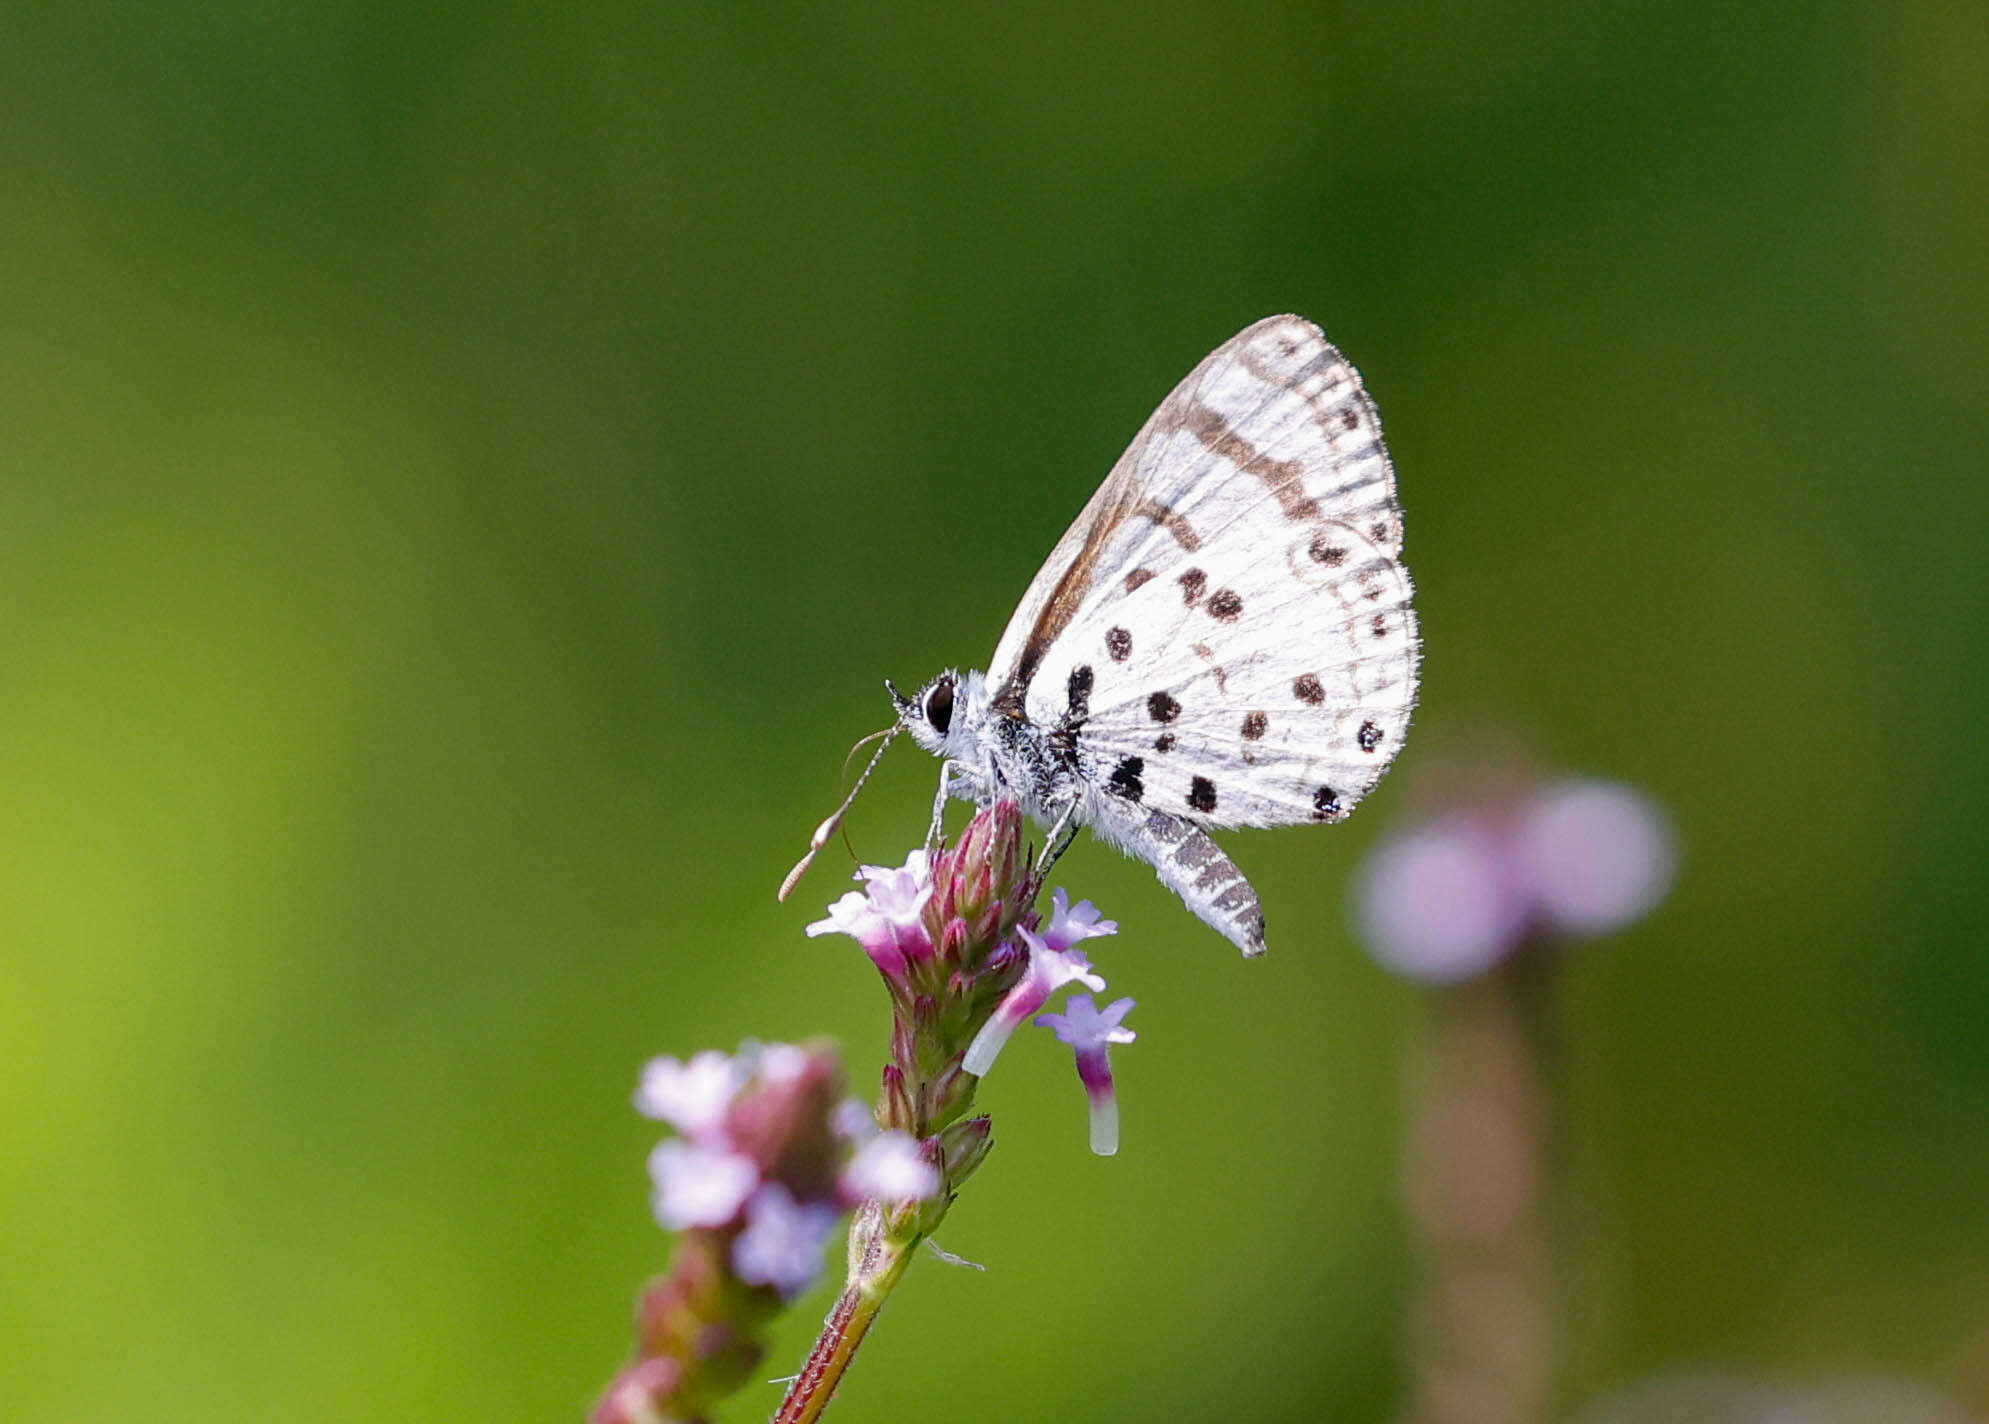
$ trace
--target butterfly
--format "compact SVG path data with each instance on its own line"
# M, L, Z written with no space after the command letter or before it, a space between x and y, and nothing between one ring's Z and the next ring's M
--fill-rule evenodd
M946 670L909 697L891 688L900 729L942 760L933 831L950 796L985 804L1006 795L1051 829L1042 865L1045 869L1081 829L1145 862L1200 918L1252 957L1266 948L1259 895L1208 830L1342 821L1375 785L1401 748L1417 695L1420 648L1394 474L1375 407L1356 370L1309 320L1286 314L1258 321L1215 349L1160 404L1032 580L984 672ZM850 802L816 832L818 850ZM806 857L782 888L783 897L809 863Z

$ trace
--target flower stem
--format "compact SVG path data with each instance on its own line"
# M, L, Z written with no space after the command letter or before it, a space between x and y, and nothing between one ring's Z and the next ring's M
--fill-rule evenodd
M770 1424L812 1424L820 1418L888 1296L906 1271L919 1237L903 1240L887 1235L883 1215L876 1203L866 1203L851 1223L849 1280L819 1335L800 1374L795 1379Z

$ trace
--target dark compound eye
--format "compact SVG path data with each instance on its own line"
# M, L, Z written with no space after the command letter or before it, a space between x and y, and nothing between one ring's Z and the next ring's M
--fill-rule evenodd
M954 682L950 677L939 681L927 695L925 706L925 716L934 729L943 735L948 732L954 705Z

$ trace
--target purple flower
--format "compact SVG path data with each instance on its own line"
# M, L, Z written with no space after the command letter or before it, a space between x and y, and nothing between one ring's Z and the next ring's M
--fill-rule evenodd
M905 976L909 964L931 957L932 943L922 923L923 911L933 892L931 869L925 850L914 850L902 868L862 865L857 876L866 882L865 892L850 891L829 907L828 917L805 927L810 937L839 932L856 939L887 979L899 980Z
M732 1267L740 1279L749 1283L774 1286L784 1298L793 1298L812 1284L820 1270L823 1250L840 1217L836 1207L822 1203L800 1203L779 1183L767 1183L754 1193L747 1205L747 1224L732 1245Z
M1078 1071L1090 1103L1090 1145L1096 1155L1111 1156L1118 1150L1119 1116L1109 1058L1109 1044L1132 1044L1138 1035L1121 1024L1136 1002L1131 998L1120 998L1101 1011L1090 994L1073 994L1066 1002L1064 1012L1039 1014L1036 1025L1051 1028L1060 1041L1074 1049Z
M1071 908L1066 890L1059 888L1053 891L1051 919L1049 925L1041 930L1041 937L1051 949L1059 952L1067 950L1085 939L1114 934L1117 930L1116 922L1102 920L1101 914L1088 899Z
M984 1076L1015 1029L1045 1004L1052 994L1070 982L1080 982L1098 993L1107 987L1103 978L1092 971L1088 958L1076 948L1054 949L1039 935L1029 929L1017 929L1029 952L1029 963L1022 976L973 1039L961 1063L965 1072L977 1076Z
M924 1157L919 1141L905 1132L879 1132L863 1142L842 1174L841 1185L846 1196L854 1201L869 1199L890 1203L928 1200L939 1192L943 1183L938 1168Z
M1442 983L1465 979L1495 965L1519 941L1526 928L1530 908L1520 887L1513 883L1499 837L1475 823L1461 818L1437 823L1380 845L1361 868L1355 891L1356 913L1364 942L1381 963L1409 977Z
M1651 799L1625 786L1592 780L1564 780L1534 790L1519 801L1451 813L1379 845L1358 872L1353 905L1361 936L1375 959L1409 977L1440 983L1460 981L1493 967L1535 933L1591 937L1620 928L1654 908L1669 888L1676 862L1675 843Z
M1600 781L1566 781L1536 792L1521 809L1513 833L1515 860L1541 918L1554 928L1570 934L1593 935L1609 932L1644 915L1664 897L1675 869L1675 848L1667 825L1651 799L1628 787Z
M650 1153L649 1166L654 1188L654 1212L665 1229L678 1230L694 1227L719 1227L730 1221L760 1181L759 1169L752 1159L722 1148L672 1138L660 1144Z
M747 1040L742 1046L738 1059L744 1069L762 1085L783 1086L797 1082L816 1065L808 1049L795 1044Z
M647 1117L664 1121L688 1137L703 1138L717 1132L729 1105L747 1075L740 1063L721 1051L707 1050L684 1062L667 1055L653 1059L645 1066L635 1098L636 1109Z
M933 890L930 859L926 850L918 849L911 852L904 867L895 868L866 865L859 868L859 877L865 880L872 911L900 929L917 925Z
M847 1097L838 1104L832 1115L831 1126L835 1133L850 1142L859 1146L877 1136L880 1131L873 1109L859 1098Z

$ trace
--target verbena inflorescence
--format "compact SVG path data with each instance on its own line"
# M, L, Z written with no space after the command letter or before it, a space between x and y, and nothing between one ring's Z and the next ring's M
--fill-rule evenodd
M862 888L842 896L808 935L845 934L857 940L884 980L894 1010L891 1043L875 1111L847 1096L841 1059L828 1045L747 1044L737 1052L655 1059L645 1069L636 1096L637 1109L673 1129L649 1159L657 1220L681 1238L669 1272L644 1290L637 1311L637 1360L617 1377L595 1409L594 1424L695 1424L712 1403L743 1384L764 1353L763 1330L783 1304L815 1283L829 1238L851 1209L849 1285L779 1418L813 1419L913 1247L932 1233L993 1144L989 1118L972 1112L976 1089L1013 1033L1067 986L1106 987L1081 946L1118 929L1091 905L1056 890L1047 916L1036 907L1042 888L1024 849L1022 814L1013 802L1001 802L975 816L956 843L934 855L921 848L898 867L862 866ZM1091 1144L1101 1155L1116 1152L1119 1126L1108 1047L1134 1041L1124 1022L1131 998L1100 1008L1090 994L1075 994L1059 1012L1036 1018L1073 1051L1091 1109Z

